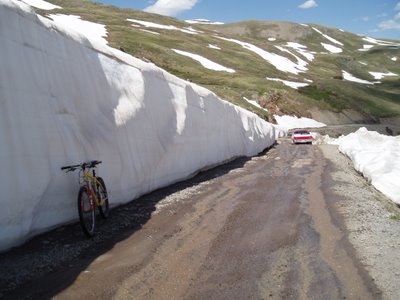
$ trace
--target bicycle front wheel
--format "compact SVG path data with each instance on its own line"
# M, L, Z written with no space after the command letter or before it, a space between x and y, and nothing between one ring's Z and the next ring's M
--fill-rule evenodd
M96 223L95 214L95 209L93 201L89 194L88 187L81 187L78 194L78 208L80 223L83 230L85 234L89 237L95 236Z
M107 190L103 179L101 177L97 177L98 183L99 181L98 189L99 207L100 214L105 220L109 215L109 203Z

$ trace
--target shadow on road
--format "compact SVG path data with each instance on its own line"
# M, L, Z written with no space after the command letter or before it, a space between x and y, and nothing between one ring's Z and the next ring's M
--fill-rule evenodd
M230 162L199 173L192 178L155 191L145 195L127 204L112 209L109 219L105 220L98 218L99 224L97 235L93 238L87 240L78 223L66 225L35 237L23 245L0 255L0 299L50 298L56 295L72 284L80 274L97 258L111 249L118 243L126 239L142 228L148 221L155 210L157 203L171 195L202 183L224 175L233 170L243 167L251 158L241 157ZM265 155L266 150L258 155ZM43 286L43 282L50 283Z

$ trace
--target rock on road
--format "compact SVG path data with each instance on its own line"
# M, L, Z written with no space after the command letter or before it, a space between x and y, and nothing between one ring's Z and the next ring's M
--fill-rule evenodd
M76 260L71 256L70 262L58 264L48 273L26 281L14 290L4 294L5 297L73 299L311 299L371 299L390 298L395 295L396 282L379 281L380 272L365 268L369 260L361 261L359 252L350 241L343 212L339 208L344 197L337 190L344 191L349 195L367 191L371 197L382 197L367 184L356 187L342 176L339 180L331 175L338 170L334 160L339 155L333 146L291 145L289 141L283 139L274 148L250 159L242 158L199 175L183 188L174 191L160 190L146 221L139 227L125 231L120 238L96 242L101 252L82 250ZM118 223L117 209L112 218ZM388 294L382 293L382 288L388 288ZM107 226L107 222L100 226L100 236L103 227ZM74 243L68 239L62 243ZM12 260L6 255L3 260ZM119 234L113 230L112 235Z

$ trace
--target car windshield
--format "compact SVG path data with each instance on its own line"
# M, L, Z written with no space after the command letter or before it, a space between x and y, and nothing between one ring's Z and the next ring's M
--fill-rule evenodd
M298 130L300 131L295 131L294 134L305 135L311 134L308 132L310 131L302 130Z

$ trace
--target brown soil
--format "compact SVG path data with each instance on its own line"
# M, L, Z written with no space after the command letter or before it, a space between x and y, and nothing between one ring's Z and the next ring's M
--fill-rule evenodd
M382 297L381 292L350 240L344 216L337 207L345 198L334 192L337 187L344 189L350 194L354 191L352 186L332 178L331 173L335 171L334 160L325 158L320 145L291 145L288 140L282 140L276 147L251 159L243 158L202 173L190 180L152 193L125 206L113 210L110 219L101 225L98 237L86 241L77 224L68 226L36 238L27 244L0 256L0 294L5 298L107 299L301 299L378 299Z

